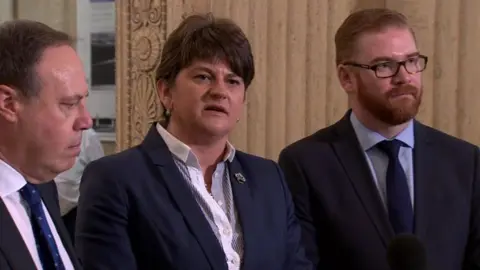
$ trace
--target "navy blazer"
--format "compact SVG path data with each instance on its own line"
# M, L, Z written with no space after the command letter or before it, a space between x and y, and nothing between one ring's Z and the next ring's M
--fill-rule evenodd
M154 123L142 144L123 152L102 158L91 163L86 167L82 180L77 216L76 243L78 254L85 269L138 269L227 270L226 258L222 248L177 167L167 146L157 131ZM237 151L234 159L229 165L233 195L243 232L244 242L244 259L241 269L252 270L274 270L313 269L311 262L307 261L300 243L301 230L295 216L293 203L279 166L275 162ZM241 184L232 176L236 173L242 173L247 180Z
M28 249L8 210L2 200L0 198L0 270L33 270L37 269ZM70 258L75 269L81 269L73 247L70 241L69 235L64 225L61 217L56 186L54 182L52 181L44 184L36 185L41 193L42 199L47 209L65 248Z
M302 236L307 255L320 269L339 269L382 270L389 269L386 257L387 248L394 235L387 213L379 195L365 157L349 119L350 112L339 122L297 142L285 148L280 155L279 163L284 171L296 205L296 210L303 229ZM415 199L414 210L415 214L414 233L426 247L428 269L443 270L480 269L480 153L478 147L421 124L415 120L414 128L415 144L413 151Z

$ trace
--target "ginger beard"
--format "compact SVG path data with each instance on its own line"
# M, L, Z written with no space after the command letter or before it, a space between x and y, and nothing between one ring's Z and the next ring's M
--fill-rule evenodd
M359 76L357 77L358 87L357 95L358 101L362 107L379 120L390 125L400 125L412 119L417 115L422 98L422 88L418 88L410 84L406 84L389 90L388 92L381 94L374 93L367 87Z

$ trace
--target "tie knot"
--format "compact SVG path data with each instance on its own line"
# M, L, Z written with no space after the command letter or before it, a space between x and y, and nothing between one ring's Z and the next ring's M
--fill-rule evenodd
M30 206L37 205L41 203L41 197L38 190L36 186L27 182L27 183L24 187L20 189L20 193L23 198Z
M400 147L404 144L402 142L396 139L392 140L386 140L378 143L377 145L379 149L389 156L389 158L397 158L398 156L399 151Z

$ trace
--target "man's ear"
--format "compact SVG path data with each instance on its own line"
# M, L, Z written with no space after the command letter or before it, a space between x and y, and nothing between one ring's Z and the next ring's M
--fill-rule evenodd
M14 122L17 121L18 117L21 107L21 98L18 92L12 88L8 86L4 85L0 85L0 116L10 122Z
M157 83L157 91L159 98L160 102L164 108L165 109L171 110L172 108L172 100L171 89L169 84L167 81L160 79Z
M351 93L355 91L356 87L356 80L355 80L353 72L346 66L341 64L337 66L337 75L340 83L342 87L347 93Z

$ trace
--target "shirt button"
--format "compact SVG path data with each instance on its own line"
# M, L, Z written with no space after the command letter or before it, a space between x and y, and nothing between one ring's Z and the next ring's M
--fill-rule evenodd
M228 228L224 228L226 229L223 229L223 233L226 235L229 235L230 234L230 230Z

